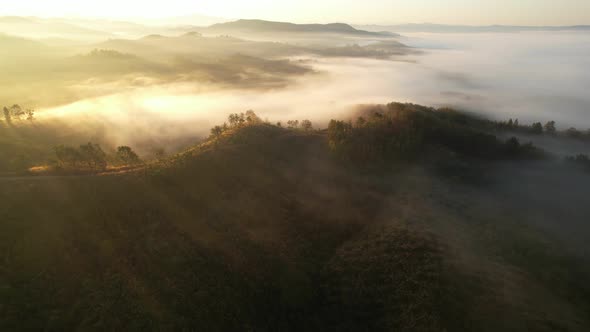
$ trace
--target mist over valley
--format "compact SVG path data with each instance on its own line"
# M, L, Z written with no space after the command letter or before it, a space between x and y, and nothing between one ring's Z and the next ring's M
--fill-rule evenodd
M0 24L0 331L163 331L589 331L590 225L590 94L590 33L585 25L385 24L367 19L365 25L306 19L298 23L246 18L228 19L215 15L189 15L167 18L153 14L134 19L121 17L1 16ZM164 10L180 5L172 0Z

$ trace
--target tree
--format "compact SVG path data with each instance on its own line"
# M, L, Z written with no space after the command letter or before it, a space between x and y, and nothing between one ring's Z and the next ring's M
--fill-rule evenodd
M25 111L26 119L31 122L34 120L34 115L35 111L32 109L28 109Z
M9 125L12 122L12 118L10 110L7 107L3 107L3 112L5 120Z
M223 128L221 126L217 125L211 129L211 136L216 139L219 139L223 132Z
M247 120L246 119L246 115L243 113L233 113L228 116L228 120L231 127L239 127L243 125ZM252 113L251 114L252 118L251 118L253 121L257 119L259 120L259 118L255 115L253 111L248 111Z
M254 111L250 110L248 110L247 112L246 110L245 116L246 122L250 124L257 124L262 122L262 120L256 115Z
M67 166L77 168L78 164L82 159L80 152L74 148L69 146L59 145L54 148L55 154L60 165L63 166Z
M517 137L511 137L506 141L505 146L506 150L508 154L515 155L519 153L521 145Z
M119 160L128 165L134 165L140 163L141 161L138 155L133 151L131 147L127 146L118 146L116 155Z
M516 119L514 121L514 127L518 128L519 126L519 121L520 120Z
M385 116L382 113L378 112L373 112L370 117L373 119L378 120L382 119Z
M311 121L309 120L302 120L301 123L301 127L306 131L307 131L311 130L313 126Z
M557 132L556 131L555 121L548 121L544 126L545 132L551 135L553 135Z
M520 148L520 143L517 137L512 137L506 141L506 144L509 146L518 148L519 146Z
M293 129L298 127L299 125L299 121L297 120L288 120L287 123L288 128Z
M239 115L238 113L238 125L241 126L246 122L246 119L244 113L240 113Z
M334 149L338 148L341 144L347 140L352 131L352 127L350 124L343 121L331 120L328 126L328 137L329 143L331 148Z
M360 118L359 116L356 122L357 127L363 127L366 123L366 121L364 117L360 116Z
M21 120L21 118L25 113L19 104L13 104L15 105L11 106L10 111L12 118L16 118L17 120Z
M536 134L542 134L543 132L543 125L539 122L535 122L537 123L533 123L531 128L533 133Z
M231 127L236 127L238 125L239 119L239 115L235 113L233 113L228 116L228 121Z
M508 122L508 127L511 128L513 127L513 121L511 117Z
M80 152L83 161L87 163L88 167L98 169L105 169L107 165L106 160L106 155L100 146L101 145L90 143L80 146Z

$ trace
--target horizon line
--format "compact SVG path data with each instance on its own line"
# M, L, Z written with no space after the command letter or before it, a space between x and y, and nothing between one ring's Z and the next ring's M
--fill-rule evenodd
M254 20L280 23L303 24L326 24L341 23L348 24L352 26L389 26L412 25L430 25L449 26L472 27L524 27L541 28L546 27L550 28L590 26L590 23L566 24L543 24L539 25L490 23L474 24L446 23L408 21L399 23L354 23L343 20L328 21L324 22L314 21L302 21L298 20L292 21L289 20L256 18L234 18L211 16L197 13L178 16L146 17L113 17L80 15L61 15L57 16L51 15L47 16L35 15L0 14L0 18L26 18L49 19L82 19L126 22L135 23L142 21L146 22L153 21L161 21L185 19L189 19L194 16L200 16L204 19L218 20L222 23L234 22L241 20Z

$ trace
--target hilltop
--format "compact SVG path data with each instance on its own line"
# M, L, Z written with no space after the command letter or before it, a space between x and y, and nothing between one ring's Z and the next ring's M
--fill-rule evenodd
M437 110L416 105L394 103L361 109L353 121L333 120L328 129L315 130L308 121L267 124L252 113L230 115L227 124L213 128L211 138L185 151L136 171L117 175L20 179L0 185L0 250L11 254L0 261L1 329L62 330L188 330L327 331L357 330L486 331L531 329L585 331L588 327L590 265L583 255L588 228L584 223L587 210L563 219L561 209L587 209L575 199L575 191L588 185L588 178L580 177L558 196L556 185L572 175L573 167L553 163L533 147L491 135L488 122L447 109ZM538 172L544 172L544 182L539 181ZM542 199L543 206L530 203Z
M392 37L395 35L388 32L372 32L356 29L349 25L342 23L320 24L298 24L283 22L278 22L259 20L248 20L243 19L232 22L214 24L203 30L210 33L223 33L230 34L238 32L241 33L255 33L278 34L339 34L355 36Z

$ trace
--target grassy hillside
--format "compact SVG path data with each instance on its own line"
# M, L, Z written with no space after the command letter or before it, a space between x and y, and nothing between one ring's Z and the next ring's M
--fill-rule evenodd
M339 131L288 129L255 121L216 132L207 142L140 171L115 176L0 178L0 330L91 330L131 331L140 330L273 331L282 330L347 331L586 331L590 326L586 313L590 310L589 268L584 241L574 240L590 233L583 223L585 211L561 219L562 209L588 209L569 195L566 201L554 197L559 189L550 181L539 183L535 172L546 172L558 179L571 172L568 166L521 156L515 159L501 153L504 142L487 136L466 148L451 138L484 135L479 129L449 114L412 105L403 107L393 104L376 119L351 127L341 141L332 140ZM337 149L349 139L383 143L385 158L350 158L359 149ZM395 143L408 136L421 138L410 154ZM409 131L390 126L389 118L408 120ZM492 146L493 159L473 152ZM429 138L433 130L449 140L436 141ZM589 179L579 176L578 184L585 187ZM550 230L559 221L560 233ZM535 196L523 188L535 188ZM520 192L511 185L518 181ZM544 204L530 204L538 199Z

